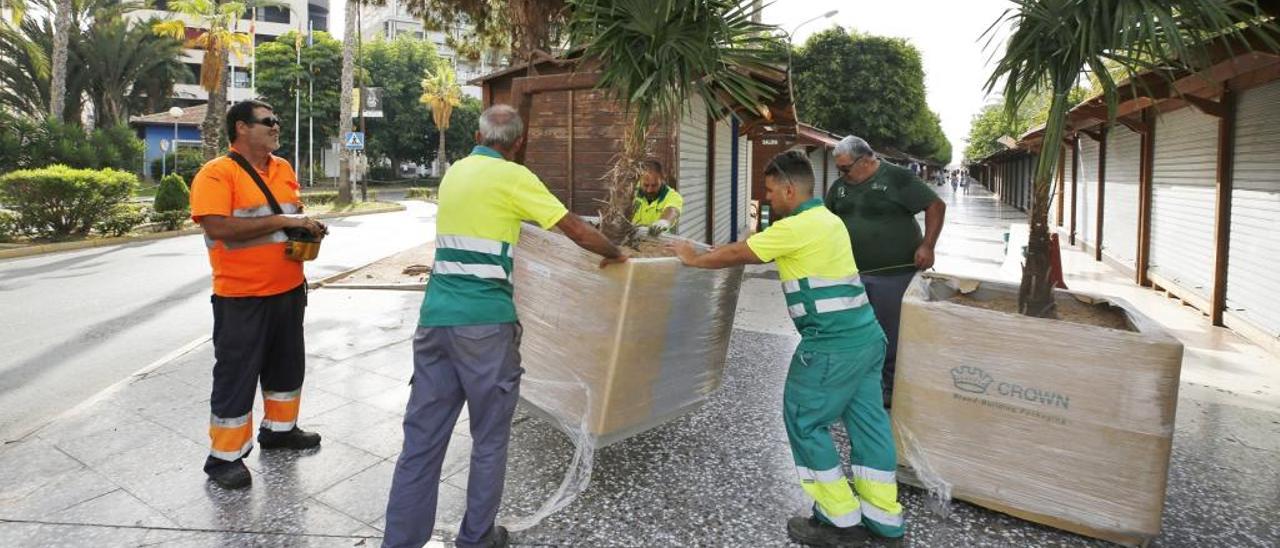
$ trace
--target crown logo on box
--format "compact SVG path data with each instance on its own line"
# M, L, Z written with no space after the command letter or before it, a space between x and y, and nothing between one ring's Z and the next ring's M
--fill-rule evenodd
M993 381L992 377L979 368L968 366L963 366L951 369L951 373L955 387L968 392L984 394L989 386Z

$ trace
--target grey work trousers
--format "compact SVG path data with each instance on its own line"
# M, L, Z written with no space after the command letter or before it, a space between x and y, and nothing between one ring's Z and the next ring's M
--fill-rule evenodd
M882 375L882 388L885 404L888 405L892 397L902 299L916 271L905 273L881 275L861 275L860 277L875 315L887 338L887 344Z
M430 538L434 527L441 471L447 447L464 402L469 411L472 446L467 493L467 509L455 543L460 547L479 546L493 526L502 495L512 418L517 401L521 374L519 347L522 329L517 322L447 327L418 327L414 337L414 370L411 393L404 419L404 445L396 466L387 508L384 547L422 547Z

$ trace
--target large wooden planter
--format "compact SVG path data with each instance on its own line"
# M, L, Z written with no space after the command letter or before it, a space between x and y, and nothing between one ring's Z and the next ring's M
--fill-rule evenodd
M720 386L742 277L742 268L711 270L686 268L675 258L636 259L600 270L599 258L578 248L564 235L525 225L515 255L515 298L524 333L521 349L525 374L520 396L535 408L574 429L583 424L598 448L639 433L693 410Z
M1017 296L1017 285L934 275L919 275L908 290L903 303L892 415L900 454L920 485L950 490L950 496L1025 519L1122 544L1141 545L1160 534L1183 345L1124 301L1058 291L1056 300L1063 311L1085 307L1118 307L1128 329L1105 328L1064 321L1032 318L949 301L959 293L976 302Z

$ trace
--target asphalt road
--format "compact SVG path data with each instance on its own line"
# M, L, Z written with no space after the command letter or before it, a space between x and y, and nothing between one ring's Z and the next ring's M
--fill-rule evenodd
M0 261L0 442L20 437L109 386L211 331L210 269L201 235L196 235ZM435 205L408 200L406 211L327 220L331 234L325 241L319 258L306 266L307 279L314 280L361 266L435 238Z

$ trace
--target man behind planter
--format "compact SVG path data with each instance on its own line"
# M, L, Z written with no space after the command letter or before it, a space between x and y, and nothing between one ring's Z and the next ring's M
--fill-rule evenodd
M212 481L225 488L249 487L252 478L242 459L252 450L252 408L259 383L263 393L264 413L257 439L263 449L307 449L320 445L320 436L296 427L305 367L303 324L306 294L302 263L287 257L285 229L302 229L319 238L327 231L322 223L299 215L302 209L296 176L288 162L272 154L279 146L279 121L267 103L246 100L231 107L226 114L226 130L232 146L229 154L206 163L192 180L190 199L192 219L202 227L213 273L213 342L215 354L209 434L212 448L203 468Z
M916 271L930 269L934 263L934 248L943 226L946 206L933 190L909 170L877 159L873 150L863 139L848 135L836 145L834 155L837 169L843 174L828 190L825 201L827 207L844 221L871 305L888 341L883 372L883 405L887 408L891 405L902 298ZM926 228L923 235L915 217L920 211L924 211Z
M600 267L628 259L596 229L569 212L532 172L511 160L523 144L521 117L511 106L498 104L486 109L480 117L477 145L469 156L453 164L440 184L434 271L423 300L418 328L414 336L414 370L411 393L404 419L404 446L396 466L387 507L384 547L421 547L430 539L434 526L441 470L446 449L464 402L468 406L472 446L467 492L467 509L455 544L460 547L507 545L508 531L494 524L503 488L511 421L518 397L521 374L519 348L521 333L512 296L512 254L518 242L522 220L531 220L546 229L556 227L582 248L605 257Z
M774 157L764 171L768 202L783 219L745 240L698 255L688 243L674 245L677 255L688 267L715 268L777 261L788 311L801 337L790 363L783 396L784 422L802 487L815 500L813 517L794 517L786 524L791 540L818 546L853 546L869 539L868 531L880 537L897 538L903 536L903 509L897 500L896 453L888 416L881 403L881 371L885 350L885 337L868 303L843 223L812 196L815 181L809 161L799 152L788 152ZM828 425L842 420L850 436L853 490L842 472L840 457L829 433Z
M683 207L683 197L664 181L662 164L655 159L647 159L643 161L644 174L639 184L632 221L632 224L638 227L648 227L648 233L652 238L675 228Z

